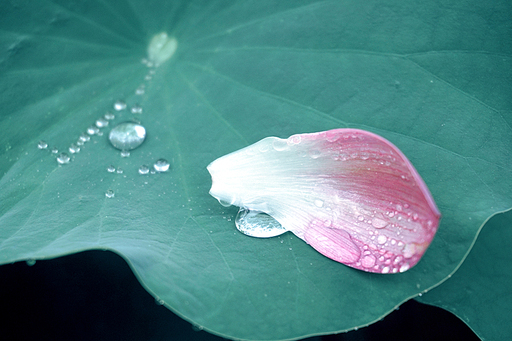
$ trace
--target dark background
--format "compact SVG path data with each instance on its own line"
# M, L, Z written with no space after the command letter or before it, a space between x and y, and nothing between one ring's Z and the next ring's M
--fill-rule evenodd
M0 299L3 317L0 323L0 339L5 341L12 340L180 340L220 341L224 339L199 330L164 307L156 303L152 296L143 289L124 260L113 252L103 251L89 251L51 260L37 261L32 267L23 262L0 266ZM380 321L368 327L346 333L308 338L307 341L362 340L461 340L470 341L479 339L463 322L447 311L411 300Z

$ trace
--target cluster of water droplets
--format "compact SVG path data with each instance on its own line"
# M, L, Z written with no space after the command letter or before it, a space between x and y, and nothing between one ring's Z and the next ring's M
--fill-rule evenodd
M142 63L146 65L149 69L140 85L133 92L138 100L133 100L133 104L129 105L125 100L119 99L113 102L111 108L104 115L99 117L78 136L74 142L70 144L68 148L61 150L56 147L50 147L46 141L42 140L38 142L37 148L41 150L49 150L51 154L59 165L66 165L75 160L77 154L85 148L86 144L98 137L102 137L106 129L113 127L108 134L108 139L113 148L120 150L119 155L124 158L129 157L131 152L142 145L146 138L146 129L141 123L138 118L145 112L140 104L146 92L147 83L151 81L156 72L156 67L167 59L158 55L159 49L167 49L165 52L169 55L169 43L176 44L175 40L171 41L164 33L157 35L159 45L156 48L151 46L152 42L148 51L148 58L143 58ZM166 159L160 158L153 162L149 168L147 165L139 165L134 167L137 173L143 175L169 172L170 164ZM111 164L105 167L108 173L121 174L125 174L124 170ZM115 124L116 117L121 119L128 115L136 115L137 118L133 117L129 120ZM110 189L105 192L105 197L110 198L115 198L114 190Z

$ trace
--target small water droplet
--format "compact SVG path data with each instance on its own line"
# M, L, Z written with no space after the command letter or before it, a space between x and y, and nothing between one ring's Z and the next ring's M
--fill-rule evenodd
M130 152L125 150L122 150L120 154L122 158L123 157L128 157L130 156Z
M388 225L387 221L384 220L379 218L372 218L371 223L373 227L380 229L384 228Z
M360 215L356 218L360 221L363 221L364 220L364 216Z
M135 94L138 95L143 95L145 92L144 84L140 85L135 91Z
M316 149L309 151L309 156L314 159L316 159L320 157L321 155L321 151Z
M370 268L374 266L376 262L376 260L374 256L370 255L367 255L363 257L361 261L361 265L366 268Z
M143 111L141 106L137 104L132 107L131 108L131 113L136 114L141 114L142 112Z
M102 118L97 119L95 123L96 127L101 128L108 126L109 123L108 120L102 117Z
M154 168L157 172L165 172L169 170L170 165L168 161L164 159L160 159L156 161L153 166Z
M26 260L26 264L29 266L34 266L36 264L36 260L31 258L31 259Z
M111 165L107 167L107 171L111 173L115 172L116 170L116 168L112 165Z
M116 111L120 111L126 109L127 106L125 102L121 100L119 100L115 102L113 106Z
M105 196L108 198L113 198L115 195L114 191L110 189L105 192Z
M153 77L149 74L147 75L143 78L147 81L151 80L152 78Z
M80 151L80 147L75 144L71 144L71 146L69 148L69 152L73 154L76 153L78 153Z
M56 160L60 164L66 164L70 162L70 158L68 154L64 153L60 153Z
M82 140L78 139L76 143L77 146L83 146L85 144Z
M40 149L45 149L49 146L48 145L45 141L41 140L40 142L39 140L38 147Z
M139 171L138 169L139 174L148 174L149 172L149 167L145 166L147 165L142 165L141 167L140 165Z
M389 273L390 268L387 266L383 268L382 271L383 274Z
M163 305L165 303L164 300L157 297L156 299L155 297L155 303L158 305Z
M115 115L113 113L109 112L107 112L104 116L105 119L107 120L111 120L115 119Z
M122 174L123 173L123 169L119 168L118 168L116 172L119 174Z
M252 211L244 209L240 209L235 220L235 225L240 232L253 237L266 238L277 236L286 232L287 230L282 227L280 223L270 216L262 212L256 211Z
M377 240L378 244L382 244L381 245L386 243L387 239L387 237L383 235L379 235L377 238Z
M319 208L323 207L324 202L321 200L318 199L314 201L315 206L319 207Z
M125 151L132 150L136 148L142 144L146 136L146 129L141 125L130 122L125 122L118 125L112 129L109 135L109 139L112 145L116 148Z
M273 148L277 151L283 151L287 149L288 147L287 140L283 140L283 139L276 138L273 142Z
M83 133L79 136L79 140L85 143L86 141L87 143L90 139L90 136L85 133Z
M95 126L91 126L87 128L87 134L92 135L94 135L98 133L99 132L99 128Z

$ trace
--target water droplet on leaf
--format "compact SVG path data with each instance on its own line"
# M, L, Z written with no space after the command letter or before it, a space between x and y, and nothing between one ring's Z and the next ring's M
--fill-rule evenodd
M56 160L60 164L66 164L70 162L70 158L68 154L64 153L60 153Z
M110 189L105 192L105 196L108 198L113 198L115 195L114 191Z
M80 151L80 147L75 144L72 144L69 148L69 152L75 154L73 153L78 153Z
M48 145L45 141L40 140L42 141L39 141L38 146L39 149L45 149L49 146Z
M113 106L116 111L120 111L126 109L127 106L125 102L121 100L119 100L114 103L114 106Z
M103 118L98 118L100 119L97 119L95 123L96 127L101 128L108 126L109 123L107 119Z
M111 165L107 167L107 171L111 173L115 172L116 170L114 166L112 165Z
M142 112L143 111L141 106L137 104L135 105L131 108L131 113L137 114L141 114Z
M165 172L169 170L170 165L168 161L164 159L160 159L156 161L153 166L154 168L157 172Z
M288 231L282 227L280 223L270 216L262 212L242 209L238 213L235 222L237 228L240 232L253 237L266 238L278 236Z
M139 174L148 174L149 172L149 167L145 166L147 165L142 165L141 167L140 165L139 171L138 169Z
M133 150L139 146L143 143L146 136L146 129L141 125L130 122L125 122L118 125L112 129L109 135L109 139L111 143L114 147L123 151Z

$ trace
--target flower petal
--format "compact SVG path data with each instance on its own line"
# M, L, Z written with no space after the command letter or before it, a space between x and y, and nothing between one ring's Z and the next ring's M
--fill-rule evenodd
M207 166L213 180L210 194L222 202L265 213L273 217L287 230L292 232L327 257L355 268L370 272L387 273L403 272L417 263L434 237L441 216L427 187L408 159L393 144L381 137L367 131L352 129L336 129L324 132L294 135L286 139L268 137L252 145L218 159Z

